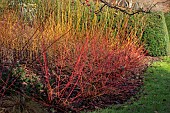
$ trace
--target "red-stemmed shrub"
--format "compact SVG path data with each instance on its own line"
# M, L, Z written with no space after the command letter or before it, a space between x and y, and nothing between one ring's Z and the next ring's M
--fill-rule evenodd
M49 102L60 106L64 109L66 108L77 111L82 109L89 108L89 107L93 109L97 106L101 106L94 101L99 101L95 99L103 98L103 101L108 100L110 98L114 99L108 104L115 103L121 103L128 99L137 92L137 90L142 83L142 81L137 78L137 74L135 77L135 69L143 66L145 62L144 50L142 44L140 44L137 37L131 33L131 35L127 35L130 37L121 37L117 36L116 38L111 41L108 37L102 37L99 35L92 36L88 35L80 41L75 41L75 43L70 46L65 43L60 47L60 51L57 55L54 62L55 63L55 67L51 72L49 68L48 70L47 63L48 61L44 52L43 56L44 60L44 65L45 82L48 99Z

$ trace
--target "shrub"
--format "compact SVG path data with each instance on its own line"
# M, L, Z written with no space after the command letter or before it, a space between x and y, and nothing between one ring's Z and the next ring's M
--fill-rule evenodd
M6 10L2 17L4 21L0 22L1 29L0 36L1 45L0 48L1 51L0 56L3 59L7 59L11 61L9 72L8 74L4 73L4 67L1 68L0 73L0 91L4 97L4 87L8 87L7 90L14 90L31 97L41 102L45 103L46 106L55 108L58 112L62 112L65 110L78 111L87 107L95 108L95 104L92 100L97 100L103 97L112 96L113 100L122 103L132 95L134 95L142 83L135 74L136 72L136 68L143 66L145 60L143 47L139 39L142 35L143 32L144 22L140 15L136 15L132 18L114 10L105 7L103 10L103 14L96 15L93 13L96 6L93 4L87 7L81 5L79 1L72 2L69 0L66 2L63 0L56 0L54 4L51 0L47 4L46 1L37 1L37 12L32 26L27 25L28 23L24 20L20 21L19 13L12 9L10 10ZM17 60L25 64L26 66L31 65L29 71L30 72L34 71L35 74L30 73L29 76L35 76L31 78L26 77L26 68L16 67L15 65ZM7 57L8 53L12 53L12 58ZM17 88L20 87L24 90L22 92ZM7 48L6 52L3 48ZM41 83L38 85L34 85L37 83ZM22 83L26 84L24 87Z
M167 48L168 52L168 55L170 55L170 12L168 13L166 13L165 16L166 23L169 35L169 39L168 50Z
M127 28L131 29L133 27L129 25L129 23L133 24L134 29L138 29L137 34L138 38L142 34L145 22L142 15L135 15L134 18L131 18L118 11L118 12L113 9L106 7L104 8L102 13L96 14L92 13L98 9L99 4L91 3L91 6L83 6L78 0L74 1L70 0L61 0L51 1L47 0L43 1L34 1L33 3L28 0L22 1L23 4L27 4L24 11L31 10L34 12L33 15L29 15L29 12L25 13L18 9L22 7L18 0L14 0L14 8L7 8L11 6L7 6L6 10L4 9L2 16L1 14L0 23L1 30L0 35L0 51L1 49L0 57L2 56L3 58L7 57L9 52L4 52L2 48L6 48L8 50L13 50L10 53L15 55L10 60L14 61L14 59L20 60L20 61L24 60L28 60L30 61L35 59L41 50L42 43L41 38L44 38L45 44L50 45L55 40L63 34L69 29L72 29L69 33L69 38L75 37L79 38L83 36L87 32L91 32L91 34L95 34L96 29L105 36L106 35L109 37L114 37L117 33L118 29L123 28L123 24L128 24ZM53 47L48 52L48 56L53 56L57 49L56 45L58 46L60 42L67 40L66 37L61 37L64 38L60 40L59 43L55 43ZM28 7L31 3L35 5L35 7L32 6ZM24 18L20 16L25 14ZM30 7L32 9L26 9ZM34 20L30 19L34 17ZM126 19L126 21L123 20Z
M165 18L168 30L169 34L170 37L170 11L169 13L165 13Z
M94 109L96 105L91 105L93 99L100 98L105 95L114 95L118 101L122 101L127 99L136 92L138 88L143 82L135 81L133 78L135 71L135 69L143 66L145 61L144 52L144 48L138 43L140 42L136 36L132 33L131 35L125 35L123 32L123 35L120 35L122 32L113 40L114 44L110 42L108 37L100 37L100 35L96 35L91 37L88 35L80 41L75 42L75 43L70 49L69 43L62 42L60 51L57 56L55 60L55 67L51 73L50 67L48 67L48 59L46 59L46 54L43 54L44 62L40 65L43 65L43 71L45 78L44 83L45 81L45 86L47 93L47 99L50 103L54 103L64 109L70 110L77 111L85 107L89 108L90 107ZM127 39L120 36L129 36Z
M168 39L167 32L165 30L166 23L163 20L163 13L157 12L158 13L153 13L148 15L147 26L144 32L142 40L145 42L145 47L148 52L149 55L154 56L162 56L167 55L167 37Z
M10 90L15 92L19 91L21 93L37 100L44 103L49 106L53 107L57 112L70 111L79 112L79 110L87 109L88 108L93 109L99 104L95 103L99 99L105 98L111 96L113 100L110 104L114 101L121 103L128 99L137 92L140 85L142 85L142 81L135 79L139 76L134 75L136 68L143 67L145 59L144 55L144 50L139 40L136 36L134 31L132 30L130 34L126 34L127 30L120 30L115 38L111 40L107 37L101 37L104 36L99 33L96 35L91 36L88 34L80 40L70 40L69 43L64 41L60 44L60 49L56 56L54 56L51 62L47 55L48 55L48 52L42 52L42 60L41 57L37 58L39 62L34 70L41 73L32 76L33 73L28 73L27 70L19 65L11 70L8 69L9 73L2 73L8 71L2 70L0 81L1 86L7 87L6 92ZM43 51L46 46L44 44L42 51ZM3 87L0 87L0 90L3 91ZM6 81L7 84L4 84L3 81ZM44 85L41 87L41 82ZM2 91L1 94L5 94ZM37 85L38 82L40 85ZM4 67L1 69L5 69ZM52 63L53 65L49 64Z

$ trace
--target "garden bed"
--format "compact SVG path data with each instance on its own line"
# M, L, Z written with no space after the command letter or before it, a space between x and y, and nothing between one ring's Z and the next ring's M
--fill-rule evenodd
M2 12L2 15L0 19L0 25L1 29L0 34L0 90L1 100L3 101L12 103L10 106L4 102L0 103L2 110L7 112L11 110L14 112L36 112L35 108L27 105L30 103L34 103L41 112L48 112L56 113L89 111L110 106L110 105L115 104L119 105L128 101L138 93L143 85L144 79L143 73L150 64L148 63L155 59L146 56L147 52L144 47L146 45L141 40L143 35L146 19L144 14L136 14L132 16L124 14L108 7L103 8L103 12L99 14L94 13L98 7L98 3L96 2L88 6L83 5L80 1L73 1L69 0L65 1L57 0L45 2L36 1L30 5L29 1L22 3L15 2L12 4L8 4Z

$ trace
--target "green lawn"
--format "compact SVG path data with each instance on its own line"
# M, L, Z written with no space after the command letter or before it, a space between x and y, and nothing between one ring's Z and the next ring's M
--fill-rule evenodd
M133 104L129 104L127 103L123 105L119 105L115 106L105 109L92 112L93 113L170 113L170 57L164 57L163 60L154 63L149 67L144 75L145 75L144 91L141 95L140 93L141 96L137 102L136 100Z

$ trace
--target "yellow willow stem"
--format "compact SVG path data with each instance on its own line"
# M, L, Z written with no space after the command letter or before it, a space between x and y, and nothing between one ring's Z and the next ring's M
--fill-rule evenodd
M68 26L68 29L70 29L72 25L72 21L71 10L71 1L69 0L68 9L68 15L67 19L68 23L67 22Z
M64 8L63 4L64 4L63 0L61 2L61 31L63 31L64 25Z
M79 2L78 1L76 5L77 9L77 13L76 11L77 17L77 23L76 26L77 24L76 29L78 32L80 29L80 23L82 14L81 16L82 12L81 11L81 6Z

